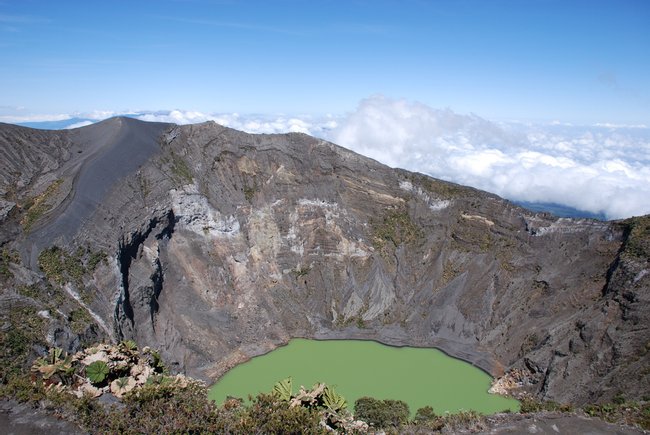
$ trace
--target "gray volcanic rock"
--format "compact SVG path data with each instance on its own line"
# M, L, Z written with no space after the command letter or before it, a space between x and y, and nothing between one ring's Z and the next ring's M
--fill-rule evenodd
M69 422L47 414L44 410L31 408L30 406L13 401L8 401L2 400L0 403L0 425L4 434L11 435L63 434L76 435L86 434L82 430Z
M488 417L485 430L473 432L480 435L520 434L527 433L536 434L567 434L612 435L640 435L648 432L636 428L616 425L600 420L577 415L544 413L533 415L500 415Z
M434 346L498 376L509 370L521 387L543 398L579 403L607 400L622 391L631 398L648 393L648 232L648 217L622 222L562 219L522 209L494 195L386 166L325 141L301 134L250 135L211 123L176 127L119 118L69 132L43 132L0 125L1 143L14 168L26 165L24 176L8 170L0 172L5 200L23 208L7 212L3 228L5 245L22 253L25 270L39 271L35 260L42 249L56 243L68 253L87 246L109 253L109 260L79 282L67 282L68 291L91 294L85 306L102 332L113 339L132 338L140 344L159 348L176 369L213 380L237 363L286 343L291 337L371 339L393 345ZM53 180L71 180L50 208L26 234L18 223L25 219L24 199L42 193Z

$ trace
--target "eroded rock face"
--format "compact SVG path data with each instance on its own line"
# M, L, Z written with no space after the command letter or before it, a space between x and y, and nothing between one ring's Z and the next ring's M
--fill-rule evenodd
M434 346L473 363L496 376L515 368L522 386L548 399L578 402L605 400L622 390L634 397L647 392L648 289L650 276L646 250L635 256L625 254L632 233L628 225L587 220L558 219L544 214L534 214L487 193L388 167L324 141L301 134L251 135L210 124L160 127L159 149L140 166L114 180L99 205L63 244L67 247L90 244L111 253L111 259L99 268L89 285L97 295L91 308L114 328L114 338L129 338L162 350L165 360L174 362L177 369L211 380L238 362L270 350L293 337L372 339L395 345ZM138 122L130 120L129 134L141 133ZM65 204L52 212L51 223L65 210ZM29 235L12 242L31 246ZM37 141L48 142L43 133ZM40 228L48 229L47 218Z

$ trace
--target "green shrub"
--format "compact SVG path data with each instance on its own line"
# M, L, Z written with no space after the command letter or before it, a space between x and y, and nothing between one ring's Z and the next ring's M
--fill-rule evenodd
M69 320L71 329L77 333L81 333L85 331L92 322L92 318L89 313L85 308L80 307L75 309L70 312L68 320Z
M204 388L191 385L186 388L179 387L171 384L165 385L149 385L142 388L137 393L129 394L123 399L122 406L105 409L96 405L97 401L82 400L77 402L77 409L82 418L83 425L94 433L110 433L131 434L154 433L225 433L224 424L215 404L207 399L207 393Z
M347 408L347 402L345 398L341 395L336 392L332 387L327 386L324 390L322 400L323 398L323 405L329 410L337 413L342 411Z
M17 252L13 251L9 251L7 248L3 248L0 252L0 277L10 278L14 276L9 267L10 263L20 263L20 258Z
M414 422L417 423L429 422L434 420L438 417L431 406L426 406L417 410L414 418Z
M366 422L371 425L377 428L395 428L408 422L410 411L408 406L405 402L397 400L380 400L369 397L361 397L355 403L355 417Z
M283 402L278 402L274 395L260 394L254 400L252 404L246 413L246 417L241 428L243 433L293 434L303 433L316 434L324 434L328 433L324 428L320 426L320 415L317 409L300 406L290 407Z
M103 251L97 251L99 252L94 252L90 254L88 261L88 269L91 271L95 271L100 262L106 263L108 258L107 254Z
M291 400L293 394L292 389L292 378L290 377L276 383L273 388L272 395L276 398L281 401L288 402Z
M372 237L373 246L384 255L390 250L395 248L404 243L411 243L422 237L421 231L411 219L407 209L399 209L389 211L385 214L379 220L371 219L371 224L373 232Z

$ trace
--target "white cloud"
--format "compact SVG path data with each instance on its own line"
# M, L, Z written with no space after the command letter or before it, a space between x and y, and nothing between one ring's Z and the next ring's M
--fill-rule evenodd
M474 115L461 115L448 110L437 110L419 103L376 96L362 101L356 111L340 122L338 127L329 136L330 140L392 166L426 173L435 177L480 188L514 200L536 202L552 202L595 213L603 213L609 218L619 218L650 213L650 131L640 126L611 126L577 127L557 122L540 126L510 123L493 123Z
M597 127L602 127L616 129L626 129L633 128L644 129L648 129L649 127L647 125L643 124L625 124L603 123L597 123L593 125Z
M56 114L30 113L23 107L18 107L0 106L0 122L15 123L46 122L53 122L70 120L76 118L88 119L97 121L124 114L128 114L133 112L121 112L96 110L91 112L83 112L63 113Z
M41 122L54 121L64 121L72 118L72 116L68 114L31 114L27 115L0 115L0 122L11 123Z
M208 114L194 111L173 110L166 112L154 112L139 114L137 118L145 121L168 122L179 124L188 124L213 121L224 126L251 133L259 134L264 133L269 134L278 133L297 132L314 135L321 135L337 126L336 118L329 116L314 118L309 116L289 117L282 115L242 115L235 113Z
M83 112L75 113L75 117L80 118L92 119L97 121L109 118L120 114L131 113L129 112L120 112L100 110L95 110L91 112Z

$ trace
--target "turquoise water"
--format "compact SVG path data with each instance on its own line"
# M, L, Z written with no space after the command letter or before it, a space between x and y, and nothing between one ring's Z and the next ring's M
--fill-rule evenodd
M229 396L245 398L260 392L270 392L276 382L288 377L293 377L294 394L302 384L308 389L317 382L324 382L335 387L337 392L343 395L351 407L358 398L368 396L378 399L397 399L408 403L413 414L418 408L430 405L437 414L462 410L473 410L486 414L509 410L516 411L520 408L516 400L487 393L491 383L491 377L471 364L448 356L436 349L416 348L396 348L369 341L345 340L330 340L324 341L301 339L293 339L287 345L237 366L228 372L214 385L210 388L209 397L220 404Z

